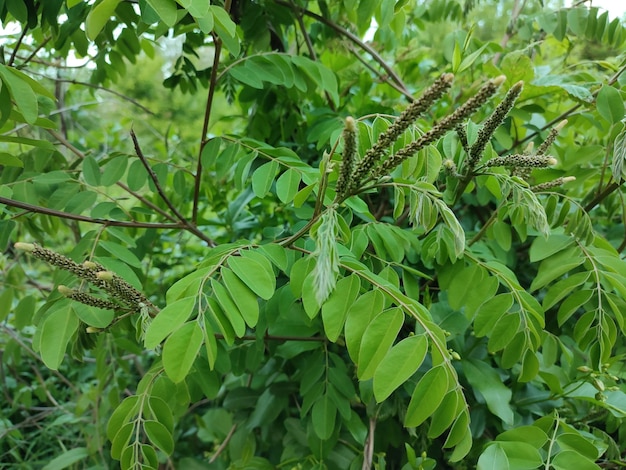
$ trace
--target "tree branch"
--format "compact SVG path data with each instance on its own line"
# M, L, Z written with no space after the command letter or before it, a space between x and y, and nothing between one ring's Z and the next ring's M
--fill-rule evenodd
M51 216L65 219L110 226L137 228L172 229L186 228L182 223L156 223L132 221L121 221L115 220L94 218L34 205L4 197L0 197L0 203L7 206L20 208L28 212L38 213Z

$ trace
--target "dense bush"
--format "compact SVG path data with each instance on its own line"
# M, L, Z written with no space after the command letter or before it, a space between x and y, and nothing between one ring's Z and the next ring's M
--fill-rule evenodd
M623 182L626 153L624 24L583 1L570 9L549 1L285 1L123 0L23 2L8 0L0 6L5 33L0 74L0 146L1 345L0 462L14 468L107 468L118 461L122 468L432 468L565 469L618 468L624 464L626 401L623 334L626 330L626 231Z

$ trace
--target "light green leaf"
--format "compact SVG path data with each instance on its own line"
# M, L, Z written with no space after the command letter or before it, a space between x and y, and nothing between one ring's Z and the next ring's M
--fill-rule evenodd
M23 168L24 164L20 158L11 154L4 152L0 152L0 166L9 166Z
M480 456L477 463L477 470L509 470L510 468L508 458L501 446L497 443L491 443Z
M56 457L45 465L41 470L62 470L71 466L89 457L89 450L85 447L78 447L71 449L64 452L60 455Z
M238 308L240 313L248 326L252 328L256 326L259 316L259 307L257 297L239 278L232 270L224 267L221 270L222 279L231 296Z
M196 303L196 297L186 297L169 304L159 312L157 316L152 320L147 329L144 340L144 344L147 349L153 349L164 339L171 333L176 330L187 321L193 310Z
M531 284L530 290L534 291L543 287L559 277L570 271L583 263L585 258L581 256L580 249L576 246L572 246L549 257L541 262L537 274Z
M352 274L347 277L340 279L337 284L333 292L322 306L322 318L326 335L330 341L336 342L343 328L349 310L359 294L360 286L360 279L356 274Z
M601 467L592 461L584 457L579 453L572 450L565 450L560 452L551 460L551 464L554 470L570 470L574 469L579 470L601 470Z
M464 401L462 393L459 392L459 390L453 389L445 395L441 403L432 416L427 436L431 439L438 437L448 429L463 410Z
M37 120L38 114L38 104L36 95L26 79L23 73L13 68L0 64L0 78L9 91L15 103L17 108L24 118L27 123L32 124Z
M384 305L384 295L378 290L374 290L365 293L354 302L348 311L344 331L345 340L348 352L354 363L359 364L359 353L363 336L365 331L371 320L382 312Z
M337 411L336 406L329 395L325 394L316 401L312 408L311 417L315 434L322 440L326 440L330 438L334 430Z
M85 21L85 28L87 37L93 42L105 25L110 19L121 0L103 0L103 1L95 5L89 12Z
M504 294L499 294L484 302L477 310L474 324L475 336L480 337L490 334L498 320L509 311L513 304L513 296L509 293Z
M160 18L167 26L171 27L175 25L178 17L176 3L174 0L145 0L150 5Z
M586 439L582 435L571 432L566 432L558 436L556 440L562 450L568 449L577 453L582 457L586 458L594 462L599 457L598 450L592 442Z
M294 169L290 168L279 177L276 182L276 194L283 203L288 203L292 201L299 189L299 186L301 179L300 173Z
M520 315L516 313L502 315L495 324L490 336L488 343L488 350L491 352L496 352L506 347L513 339L519 330L521 322Z
M184 325L172 333L163 346L162 358L165 371L170 379L175 383L181 382L188 374L198 354L203 341L203 334L201 328L195 320Z
M390 349L378 366L374 375L373 386L374 396L379 403L386 399L391 393L409 379L417 370L425 359L429 344L427 338L423 335L417 336L410 336L404 339Z
M74 334L78 328L79 324L78 318L72 306L70 306L55 310L46 318L41 326L40 341L39 351L44 364L50 369L57 370L63 359L68 344Z
M274 292L276 285L276 280L273 271L260 263L256 259L246 256L244 251L241 256L231 256L228 261L228 265L243 282L246 286L260 297L266 300L271 298Z
M116 243L108 241L101 241L98 245L107 251L119 260L134 267L141 268L142 264L140 260L136 257L137 256L125 247Z
M254 192L257 197L262 198L265 196L270 189L274 181L274 179L279 168L279 163L275 161L271 161L262 165L253 172L252 179L252 187Z
M382 312L374 318L372 322L366 328L360 347L357 374L360 380L367 380L373 377L378 366L395 340L400 329L404 321L404 312L399 308L392 308Z
M539 426L528 425L526 426L520 426L504 432L495 437L497 441L518 441L527 443L538 449L542 448L543 446L549 439L547 435Z
M410 427L414 427L418 426L434 413L440 404L449 388L449 382L448 373L442 364L429 370L425 373L416 386L408 406L405 419L405 426Z
M174 449L174 442L171 434L163 424L153 420L147 420L143 422L144 431L149 440L156 446L168 455L172 453Z
M475 391L480 392L489 410L507 424L513 424L513 412L510 405L512 394L511 390L505 385L495 369L488 364L484 362L476 360L463 360L463 370L468 381Z
M510 468L522 470L527 469L529 470L539 468L539 466L543 464L543 460L538 450L531 445L524 442L517 442L499 441L498 444L505 452L509 460Z
M610 123L613 124L618 123L624 116L625 111L624 102L619 91L614 87L607 85L603 85L596 98L596 106L599 114Z
M215 297L232 326L235 333L238 337L242 337L246 331L246 325L237 305L231 297L227 289L220 283L214 279L211 279L211 284Z

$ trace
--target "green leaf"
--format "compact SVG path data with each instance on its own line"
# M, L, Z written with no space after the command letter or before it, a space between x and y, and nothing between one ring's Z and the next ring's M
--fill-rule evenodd
M283 203L288 203L292 201L299 189L299 185L301 180L301 176L299 172L291 168L290 168L279 177L276 182L276 194Z
M123 452L128 448L127 445L130 440L134 430L134 423L126 423L120 428L111 440L111 456L116 459L120 459Z
M203 341L203 334L199 325L195 320L184 325L172 333L163 346L162 356L164 369L168 376L174 383L178 383L185 379L189 372L198 354Z
M579 453L573 450L563 450L556 455L551 461L551 464L554 470L570 470L574 469L579 470L601 470L601 467L592 461L584 457Z
M576 245L552 255L548 258L543 260L540 265L537 274L531 284L530 291L538 290L564 274L570 271L583 263L584 259L581 255L580 249Z
M137 256L125 247L116 243L108 241L100 241L99 246L107 251L119 260L134 267L141 268L142 264L140 260L136 257Z
M497 443L491 443L480 456L477 463L477 470L509 470L510 468L508 458L501 446Z
M556 440L562 450L570 450L576 452L582 457L594 461L599 457L598 450L592 442L586 439L581 435L576 433L566 432L558 436Z
M536 237L532 244L529 251L529 257L531 262L537 262L545 259L557 253L562 251L569 246L573 244L575 240L570 235L552 234L548 237Z
M144 344L147 349L153 349L164 339L171 333L176 330L185 323L190 316L196 303L196 297L186 297L169 304L159 312L157 316L150 323L145 333Z
M109 419L106 432L108 438L112 441L122 426L132 420L138 411L138 396L132 395L125 398L117 407Z
M44 364L50 369L57 370L63 359L68 344L74 334L78 328L79 324L78 318L73 307L63 307L52 312L44 321L41 326L40 341L39 351Z
M86 447L77 447L64 452L60 455L56 457L45 465L41 470L61 470L69 467L75 464L88 458L90 453Z
M337 407L327 393L318 399L313 406L311 413L311 417L315 434L322 440L326 440L330 438L334 430L337 411Z
M256 326L259 316L259 307L257 297L239 278L232 270L224 267L220 270L224 284L238 308L240 313L248 326L252 328Z
M475 336L480 337L490 334L498 320L509 311L513 304L513 296L509 293L504 294L499 294L484 302L477 310L474 324Z
M502 447L508 458L511 469L517 469L521 470L526 469L535 469L543 464L543 460L538 450L531 445L524 442L513 442L501 441L497 444Z
M93 42L105 25L110 19L121 0L104 0L95 5L89 12L85 21L85 29L87 37Z
M379 313L366 328L360 347L357 374L360 380L367 380L373 377L378 366L395 340L400 329L404 321L404 312L399 308L392 308Z
M442 364L427 371L417 384L413 393L407 409L405 420L405 426L410 427L417 427L435 412L440 404L449 388L448 373Z
M231 256L228 260L228 265L232 270L243 282L251 290L263 299L267 300L271 298L274 292L276 285L276 280L273 271L262 264L255 259L245 255L243 251L241 257Z
M177 11L176 2L173 0L146 0L147 4L155 11L158 16L168 27L172 27L176 24L178 16Z
M544 297L542 303L544 310L547 310L553 306L562 299L571 293L573 290L578 288L585 284L589 278L591 274L590 272L581 272L569 276L555 283L549 288Z
M457 390L450 390L444 397L441 403L432 416L427 436L431 439L438 437L448 429L463 410L464 401L462 393Z
M610 123L613 124L620 122L624 116L625 111L624 102L619 91L614 87L607 85L603 85L596 98L596 106L599 114Z
M163 424L153 420L147 420L143 422L144 431L149 440L156 446L169 456L174 451L174 442L171 434Z
M15 103L17 108L24 118L27 123L32 124L38 119L38 104L36 95L29 83L25 74L13 68L0 64L0 75L3 85L7 87Z
M329 340L335 343L344 327L344 324L349 310L359 294L360 288L360 279L356 274L352 274L339 280L333 292L322 306L322 318L324 326L324 330Z
M245 336L246 326L241 312L226 288L220 283L214 279L212 279L211 284L214 295L233 328L235 334L239 337Z
M495 437L497 441L518 441L527 443L538 449L542 448L549 438L545 432L539 427L531 425L520 426L504 432Z
M24 164L20 158L11 154L4 152L0 152L0 165L5 166L9 166L23 168Z
M265 163L255 170L252 176L252 187L254 192L257 197L262 198L265 196L270 189L274 181L274 179L279 168L279 163L273 160L272 161Z
M344 333L347 348L348 352L354 363L359 364L359 353L363 336L365 331L371 320L382 312L384 305L384 295L378 290L374 290L365 293L354 302L348 311L345 324Z
M476 360L463 360L463 367L465 376L473 389L481 394L489 410L507 424L512 424L514 416L510 403L512 392L503 382L497 371L484 362Z
M502 315L495 324L489 338L488 349L491 352L496 352L506 347L513 339L519 330L521 322L520 315L516 313Z
M560 307L557 314L558 325L561 326L583 305L590 300L594 293L593 289L581 289L583 290L578 290L567 297Z
M390 349L378 366L375 372L373 380L373 391L377 402L383 402L396 389L409 379L417 370L425 359L429 344L427 338L423 335L415 335L404 339Z
M105 328L110 325L115 315L115 311L102 309L82 304L78 304L73 306L77 315L81 321L87 325L99 328Z

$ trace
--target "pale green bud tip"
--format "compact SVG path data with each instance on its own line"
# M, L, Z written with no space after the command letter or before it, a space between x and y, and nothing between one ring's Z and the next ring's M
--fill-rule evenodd
M552 166L557 164L559 162L553 157L549 157L547 160L548 165Z
M524 150L524 153L529 155L532 154L534 147L534 142L530 141Z
M101 271L96 273L96 277L101 280L106 281L111 281L113 278L113 273L110 271Z
M492 82L495 86L499 86L506 81L506 77L505 75L501 75L497 77L493 79L492 78Z
M84 263L83 261L83 266L88 269L94 269L97 267L96 263L89 261L85 261Z
M442 76L442 77L445 82L450 83L454 80L454 74L452 73L447 73Z
M580 366L576 369L581 372L586 373L592 372L592 369L586 366Z
M100 328L92 327L93 326L88 326L85 331L86 331L86 333L90 334L94 333L98 333L102 331Z
M443 167L447 169L454 169L456 165L455 166L455 162L451 159L445 159L442 163Z
M351 117L350 116L345 119L345 129L350 132L356 132L356 124L355 120Z
M58 292L67 297L68 296L70 296L73 292L73 290L64 285L59 285L57 288Z
M35 245L31 243L17 242L14 244L14 248L18 250L29 252L33 252L35 248Z
M461 356L455 351L451 351L451 357L455 360L461 360Z
M563 177L562 182L565 183L571 182L576 180L576 177L572 176L565 176L567 177Z
M566 125L567 125L568 121L566 118L565 120L563 120L556 125L554 129L558 132L559 131Z

